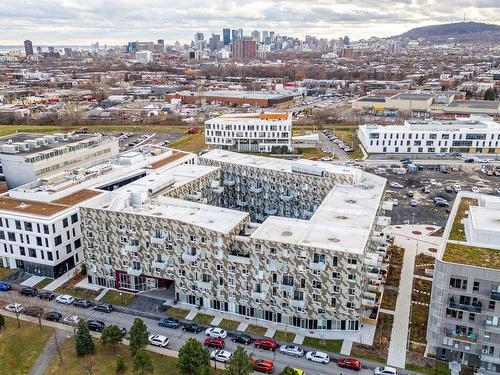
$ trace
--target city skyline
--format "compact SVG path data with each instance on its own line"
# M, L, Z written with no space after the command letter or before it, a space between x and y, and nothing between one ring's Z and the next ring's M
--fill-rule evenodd
M419 26L462 21L465 15L467 20L490 23L497 21L495 16L498 6L495 0L456 0L452 6L432 0L382 1L338 0L334 2L322 0L307 1L297 0L292 2L279 0L266 2L259 0L244 3L197 0L188 0L181 9L175 9L175 2L151 0L139 5L129 0L120 0L108 6L96 1L81 3L72 0L66 1L49 0L41 1L24 0L16 2L9 0L3 5L3 11L0 17L0 31L4 36L2 44L19 45L22 40L31 39L37 44L87 45L96 41L110 45L120 45L129 40L144 40L164 38L169 45L177 41L189 44L195 32L222 34L222 29L226 27L233 29L243 28L246 36L254 30L272 30L280 34L301 38L310 35L330 39L348 35L354 40L373 36L386 37L398 34Z

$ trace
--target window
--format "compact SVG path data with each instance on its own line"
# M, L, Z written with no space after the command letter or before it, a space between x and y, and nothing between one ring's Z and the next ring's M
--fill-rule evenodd
M68 225L68 218L64 218L63 221L63 226L65 229Z
M36 240L37 246L43 246L42 239L41 237L36 237Z
M334 307L336 306L336 298L331 298L331 306Z
M54 238L55 246L57 246L61 244L62 242L62 240L61 235L59 235Z
M20 250L20 254L21 256L25 256L26 254L25 248L24 247L20 247L19 250Z
M479 291L480 283L478 281L474 281L473 286L473 291Z
M81 246L81 239L78 239L74 241L74 246L75 250L80 248Z
M461 289L465 290L467 287L467 280L464 280L456 278L450 278L450 287L454 288Z
M340 279L340 273L338 272L332 272L332 278L335 279Z
M8 240L11 241L16 241L16 238L15 233L11 232L8 232Z
M43 224L45 225L43 225L43 230L44 234L50 234L48 225Z
M283 285L292 286L294 285L294 280L292 276L287 275L283 275Z
M5 238L5 233L2 231L0 231L0 239L4 240Z
M19 230L23 229L21 227L21 222L17 220L15 220L15 228Z
M35 258L36 258L36 250L31 248L28 248L29 256Z
M67 244L66 247L66 252L67 254L71 253L72 250L71 245L72 244Z
M312 285L314 289L321 289L322 287L321 281L313 280L313 281Z
M495 308L495 301L491 300L489 302L489 309L494 310Z
M52 252L47 252L47 257L49 261L53 261L53 256Z
M28 222L24 222L24 226L26 231L32 232L33 230L32 223Z
M354 303L350 301L349 301L346 303L346 307L349 308L354 308Z
M72 215L71 216L71 223L74 224L78 222L78 214L76 213Z

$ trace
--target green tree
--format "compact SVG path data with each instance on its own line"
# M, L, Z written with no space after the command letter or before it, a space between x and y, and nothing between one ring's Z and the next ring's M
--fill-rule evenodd
M210 366L210 359L209 355L208 350L202 347L201 343L197 340L193 338L189 338L179 351L177 367L183 375L184 374L201 375L208 374L208 370Z
M296 375L298 374L296 370L288 366L287 365L280 373L280 375Z
M117 344L121 343L124 337L124 334L117 325L108 325L102 330L101 341L104 347L109 345L112 349L113 347L114 349Z
M79 321L78 326L76 333L75 345L77 356L81 357L95 353L95 344L91 336L88 328L86 323L83 319Z
M126 369L126 365L125 361L122 356L119 355L116 360L116 372L117 374L121 374L125 373Z
M250 375L253 371L253 366L251 362L251 356L239 345L233 353L230 359L226 364L225 370L226 374L231 375Z
M485 91L484 96L484 100L494 101L496 98L496 91L491 88L489 88Z
M129 332L130 337L129 342L130 349L134 355L140 350L144 348L149 343L148 334L147 328L144 322L140 318L135 318L132 326Z
M154 368L152 360L149 354L143 350L141 349L135 353L133 362L134 370L137 373L143 375L152 373L154 370Z

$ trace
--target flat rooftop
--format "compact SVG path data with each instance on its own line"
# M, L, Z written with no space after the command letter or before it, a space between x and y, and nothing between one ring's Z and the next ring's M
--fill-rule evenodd
M258 119L261 120L287 120L291 118L291 114L284 112L266 112L262 113L244 113L224 114L210 120L221 120L225 121L225 120L229 121L234 120L244 121L246 120L250 121Z
M212 91L196 92L188 91L178 92L177 95L188 96L217 97L249 99L280 99L288 97L291 97L290 93L284 93L267 91L243 91L221 90L216 90Z
M464 101L455 101L451 103L446 107L449 108L465 108L486 109L492 110L499 109L500 107L500 101L475 100L468 100Z
M392 100L405 100L424 101L429 100L435 96L434 94L422 93L399 93L401 94L397 94L390 98Z

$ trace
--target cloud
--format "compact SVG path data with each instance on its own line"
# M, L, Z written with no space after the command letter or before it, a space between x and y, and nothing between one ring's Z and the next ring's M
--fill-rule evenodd
M153 40L161 37L171 43L177 40L189 42L198 30L208 35L222 32L222 27L243 28L247 35L252 30L273 30L282 35L302 37L308 34L329 38L349 35L354 39L376 36L394 35L414 27L432 24L461 21L465 12L472 21L498 23L500 4L498 0L453 0L444 2L440 0L242 0L183 0L182 2L170 0L3 0L0 15L0 29L3 44L18 44L25 39L32 39L35 44L87 44L97 41L110 44L124 44L130 40Z

